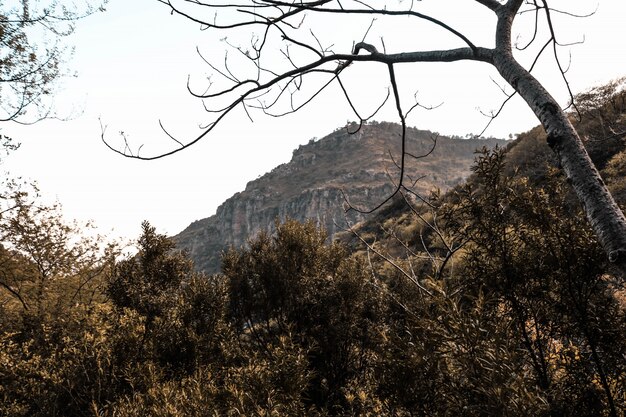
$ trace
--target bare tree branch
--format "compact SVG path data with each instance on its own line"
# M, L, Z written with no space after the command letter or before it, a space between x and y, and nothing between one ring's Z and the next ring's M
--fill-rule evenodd
M496 0L475 0L479 3L490 9L495 12L503 5Z
M252 51L227 42L236 52L236 58L228 56L219 66L202 57L221 78L219 87L210 80L207 89L192 92L213 117L196 136L184 141L168 133L176 147L163 153L144 156L130 150L128 142L124 138L122 150L111 146L103 133L102 138L108 147L125 156L147 160L162 158L188 148L206 136L235 109L240 105L250 118L249 110L255 109L272 116L278 116L298 111L318 96L320 92L336 81L347 100L351 110L359 119L359 125L368 119L361 115L343 82L349 75L350 66L366 62L383 64L386 68L399 122L404 130L400 138L402 151L399 161L400 175L392 195L372 210L358 210L365 213L374 211L404 188L406 148L406 116L419 105L416 101L408 111L403 110L395 70L395 65L434 62L453 62L466 60L485 63L495 68L513 90L497 111L489 116L492 121L514 94L522 97L533 111L547 132L548 141L584 207L588 217L611 262L615 262L626 275L626 219L599 176L570 121L560 105L530 72L547 46L551 46L557 68L572 100L573 96L566 74L568 68L562 61L558 49L567 43L558 41L551 12L574 18L577 14L550 8L547 0L479 0L469 3L492 10L497 18L494 34L495 47L483 47L472 42L468 36L441 18L417 11L419 2L374 4L358 0L315 0L311 1L261 0L226 2L184 0L174 5L172 0L158 0L172 12L212 30L250 29ZM373 19L395 22L403 18L411 22L426 22L443 31L464 45L447 49L423 49L388 52L386 39L380 36L382 51L366 39L379 25L373 25ZM364 19L364 36L345 52L345 46L326 46L320 36L323 32L306 25L316 16L324 16L315 22L325 24L327 16L349 19ZM521 45L513 43L513 24L518 14L531 12L535 15L529 41ZM513 47L524 50L539 41L543 42L532 63L525 66L513 56ZM241 59L252 64L251 76L239 75L246 69L233 60ZM282 55L283 62L272 62L271 56L277 52ZM309 85L309 79L317 79L318 84ZM548 35L545 44L541 38L547 30Z

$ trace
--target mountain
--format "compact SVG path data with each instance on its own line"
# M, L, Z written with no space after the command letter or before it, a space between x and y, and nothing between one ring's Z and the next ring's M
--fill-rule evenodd
M348 125L319 140L312 140L294 151L291 161L248 183L244 191L237 193L220 205L214 215L194 222L174 238L178 247L189 252L198 269L211 273L219 271L220 252L231 246L239 247L261 230L272 230L275 219L291 218L296 220L315 219L326 228L331 237L342 229L342 225L363 220L364 215L352 210L346 215L347 201L354 207L365 210L373 208L388 197L393 191L399 175L398 164L401 147L400 139L401 127L395 123L374 123L365 124L358 132L355 124ZM467 178L476 148L504 146L506 141L498 139L467 139L439 136L432 132L410 128L407 132L407 151L417 157L427 155L422 158L407 158L406 167L407 183L415 183L412 190L426 196L435 188L446 190Z

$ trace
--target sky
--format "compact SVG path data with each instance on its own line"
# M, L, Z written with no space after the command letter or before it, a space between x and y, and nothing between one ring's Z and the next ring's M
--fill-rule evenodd
M62 80L54 101L58 113L69 117L68 121L48 120L27 126L10 123L0 124L0 131L22 143L21 148L7 158L3 168L12 174L37 181L44 197L61 203L66 217L82 221L93 220L103 233L128 238L138 237L142 220L149 220L160 232L175 235L195 220L211 216L225 199L244 189L247 183L290 159L293 150L313 138L321 138L355 118L336 86L330 89L297 114L278 119L253 112L251 121L239 110L225 118L213 132L193 147L164 159L143 161L125 158L107 149L101 141L103 126L106 140L119 146L122 131L132 146L147 156L173 144L159 127L159 121L180 140L192 139L209 119L200 102L187 93L187 80L199 88L211 71L198 55L197 48L213 62L224 62L224 33L199 30L199 26L171 13L156 0L110 0L106 11L82 20L70 42L76 50L68 65L78 76ZM503 98L496 72L484 64L470 62L450 64L411 64L396 68L403 101L408 106L415 95L420 103L440 107L413 112L408 125L452 135L478 134L488 120L480 114L498 108ZM582 19L560 14L554 19L562 43L585 42L560 49L562 59L572 62L567 76L574 93L625 75L626 2L619 0L580 1L553 0L549 5L581 14L596 11L593 16ZM414 25L411 21L374 22L366 40L382 48L381 36L389 52L462 45L429 25ZM422 0L423 9L459 28L480 46L492 46L493 20L487 11L468 0ZM382 66L364 65L346 71L346 84L363 114L376 109L388 86ZM323 45L333 44L336 51L348 50L353 41L361 40L371 22L362 20L346 23L329 19L322 22L309 21ZM520 98L512 101L483 135L504 138L533 128L538 121ZM550 56L544 56L534 73L561 104L566 105L569 96ZM533 20L526 14L516 21L515 31L526 40ZM374 119L397 121L393 106L388 104ZM247 33L227 39L232 43L250 37ZM521 54L519 59L528 63L533 57Z

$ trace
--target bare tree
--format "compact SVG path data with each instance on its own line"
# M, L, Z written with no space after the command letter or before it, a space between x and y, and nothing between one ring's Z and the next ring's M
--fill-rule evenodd
M402 126L402 140L404 144L407 115L420 104L416 101L412 106L402 106L396 68L400 64L435 62L476 61L493 66L501 76L528 104L547 132L548 144L556 154L561 166L582 204L589 220L610 261L626 272L626 219L614 201L562 107L531 73L537 61L544 52L551 51L569 92L569 85L565 76L567 69L560 59L557 48L564 45L557 39L554 22L555 14L575 15L549 6L552 0L466 0L476 5L477 13L486 13L495 22L493 36L495 46L484 47L473 42L470 35L454 28L443 19L421 12L425 5L419 0L370 2L363 0L215 0L158 0L174 14L181 16L209 31L223 31L231 35L244 33L250 41L246 46L224 38L234 54L246 61L253 74L242 78L242 66L233 64L233 55L209 59L198 50L217 79L209 78L206 88L199 91L188 85L190 93L201 100L206 109L213 117L196 138L181 140L166 132L172 140L173 148L169 151L150 156L139 155L125 142L123 148L117 148L105 142L111 149L126 156L146 160L160 158L186 149L206 136L233 110L241 107L250 117L250 109L259 109L270 116L279 116L297 111L316 98L322 91L335 82L339 85L355 115L363 123L374 115L362 116L345 85L349 68L362 63L379 63L385 68L390 86L389 96L396 108L398 118ZM427 22L458 41L459 47L447 49L421 49L389 54L383 37L375 44L366 41L375 19L406 19L419 24ZM324 19L342 17L346 22L362 19L370 19L364 26L365 36L353 42L349 51L335 52L335 46L323 44L319 35L326 31ZM525 45L513 40L513 23L521 14L533 14L535 23L530 28L530 39ZM536 53L526 67L519 62L513 51L529 50L532 45ZM403 152L398 161L400 176L396 192L404 188L404 168L408 154ZM311 89L305 80L320 83ZM310 21L319 22L321 26L311 27ZM421 37L418 43L423 44L429 38Z
M51 103L56 81L69 74L64 64L73 51L61 42L74 32L76 21L99 10L103 10L104 0L98 7L94 7L89 0L83 0L83 7L77 6L76 2L64 2L57 0L37 1L22 0L5 2L0 0L0 121L14 121L22 123L31 123L52 116Z

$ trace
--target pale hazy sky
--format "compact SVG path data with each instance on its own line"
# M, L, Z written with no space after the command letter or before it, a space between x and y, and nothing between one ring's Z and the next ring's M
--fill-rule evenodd
M91 219L105 232L115 228L114 235L137 237L142 219L150 220L161 232L176 234L193 221L213 214L220 203L245 187L246 183L289 160L293 150L313 137L322 137L354 118L335 89L321 96L318 101L295 116L278 119L255 115L253 124L239 111L229 116L211 135L190 149L162 160L149 162L126 159L107 150L100 140L100 118L107 127L107 133L113 142L122 130L136 146L143 144L142 154L148 154L166 140L158 125L159 119L181 138L191 138L206 117L199 102L193 100L186 91L187 75L194 80L211 72L196 55L196 45L208 56L222 60L221 33L200 30L196 25L169 14L168 9L154 0L110 0L107 11L81 22L72 41L77 50L69 66L79 74L75 79L65 80L56 100L60 114L69 114L73 108L81 113L70 121L45 121L32 126L0 125L2 132L23 143L21 148L8 158L4 168L13 174L35 179L46 197L60 201L68 218ZM488 111L498 107L503 95L489 77L499 80L494 70L482 63L412 64L397 69L400 86L409 98L417 91L422 103L443 105L435 111L416 112L408 124L446 134L480 133L486 121L476 108ZM598 8L594 16L582 19L560 16L557 23L562 42L586 41L563 50L564 57L571 51L572 68L568 74L574 92L626 75L626 2L619 0L582 1L554 0L549 5L583 14ZM467 33L480 45L490 46L491 18L470 0L422 0L423 6ZM520 99L513 101L485 134L502 138L532 128L538 122ZM384 33L387 50L429 48L438 43L438 32L422 31L409 35L376 22L373 29ZM355 68L352 87L366 114L384 94L386 83L372 81L377 69L373 65L360 72ZM568 97L547 54L536 75L564 105ZM321 30L325 39L360 40L367 26L360 22L353 25L326 24ZM392 106L375 119L395 121ZM516 28L524 36L530 20L521 19ZM459 13L450 14L459 5Z

